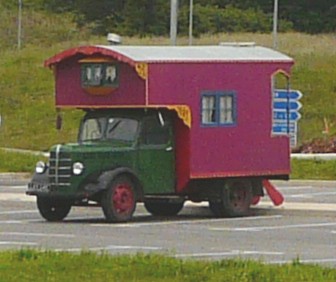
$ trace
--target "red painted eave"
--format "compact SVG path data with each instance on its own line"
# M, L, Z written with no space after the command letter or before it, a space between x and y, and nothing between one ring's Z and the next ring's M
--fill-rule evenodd
M47 67L51 67L69 58L77 55L92 56L96 55L107 56L115 59L119 61L127 63L134 67L135 63L132 59L114 51L110 50L109 49L96 46L81 46L75 48L69 49L57 54L54 56L48 59L44 62L44 66Z

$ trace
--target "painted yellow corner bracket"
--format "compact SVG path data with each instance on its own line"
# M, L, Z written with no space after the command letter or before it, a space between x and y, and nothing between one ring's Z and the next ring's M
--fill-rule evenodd
M148 65L145 63L136 63L135 68L135 69L137 73L142 79L146 80L148 76Z
M175 110L177 113L179 118L180 118L183 120L184 124L190 128L191 128L191 112L189 107L184 105L177 105L175 106L168 106L167 108L171 110Z

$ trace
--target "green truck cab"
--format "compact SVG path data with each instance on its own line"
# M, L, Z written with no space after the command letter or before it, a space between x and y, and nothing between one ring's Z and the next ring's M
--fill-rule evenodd
M155 195L172 195L175 189L173 132L169 113L164 114L160 111L146 110L139 110L118 110L88 111L85 115L80 126L77 143L52 146L50 153L50 159L48 165L40 161L37 165L35 175L29 184L27 194L36 195L38 208L42 216L48 220L62 220L74 205L89 205L92 201L102 206L107 221L123 221L131 219L137 201L143 201L146 195L146 208L152 213L157 215L178 213L183 208L183 198L171 196L169 200L157 202Z

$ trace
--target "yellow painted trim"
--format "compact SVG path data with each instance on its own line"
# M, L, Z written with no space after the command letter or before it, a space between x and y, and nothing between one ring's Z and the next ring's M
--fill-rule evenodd
M77 61L80 63L108 63L117 62L114 60L109 58L97 57L92 57L90 58L91 57L87 58Z
M148 106L142 105L111 105L103 106L83 105L75 105L71 106L63 105L56 105L57 108L83 108L81 109L88 108L96 109L111 108L166 108L170 110L175 110L177 113L178 117L182 119L185 125L191 128L191 120L192 122L191 112L189 106L183 105L146 105Z
M147 77L145 81L145 103L147 107L149 104L149 78Z
M280 74L281 74L287 77L288 79L290 76L291 75L287 72L281 69L280 69L276 71L271 75L274 76Z
M148 77L148 64L146 63L136 63L135 65L135 69L140 78L144 79L145 81Z
M190 175L190 179L197 179L212 178L231 177L240 177L245 176L243 177L254 176L260 176L279 175L288 175L290 174L290 170L276 170L274 171L264 171L247 173L245 172L223 172L203 173L193 173Z
M110 109L119 108L153 108L166 107L164 106L153 106L135 105L108 105L104 106L100 105L56 105L57 108L67 108L71 109L76 108L83 108L90 109L88 108L97 109L103 109L112 108Z
M183 120L184 124L190 128L191 128L191 123L192 119L191 116L191 112L189 106L183 105L175 105L173 106L167 106L168 109L175 110L180 118Z

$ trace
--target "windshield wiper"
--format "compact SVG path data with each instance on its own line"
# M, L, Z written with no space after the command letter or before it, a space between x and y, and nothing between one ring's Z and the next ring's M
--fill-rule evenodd
M109 134L112 133L121 122L121 120L118 120L108 131Z

